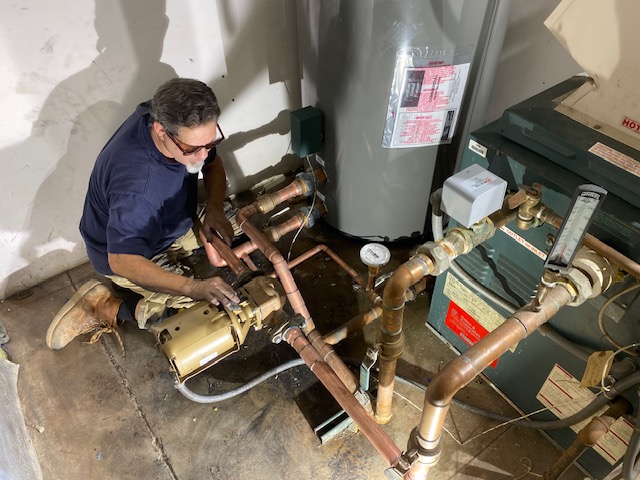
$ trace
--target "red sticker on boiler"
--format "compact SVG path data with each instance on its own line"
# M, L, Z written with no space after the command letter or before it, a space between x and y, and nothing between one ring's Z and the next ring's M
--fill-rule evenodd
M489 332L465 311L452 301L450 301L445 321L445 325L448 327L469 346L473 345L488 334ZM495 368L498 361L497 359L490 365Z

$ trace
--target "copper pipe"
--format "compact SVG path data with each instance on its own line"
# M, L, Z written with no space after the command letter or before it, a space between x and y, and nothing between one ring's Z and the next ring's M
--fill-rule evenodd
M628 400L623 397L618 397L610 407L600 416L594 416L588 424L579 431L575 440L543 475L543 480L557 480L587 449L595 446L599 439L609 431L613 423L622 415L631 411L632 407Z
M373 291L375 287L375 281L380 270L380 267L376 266L369 266L368 269L368 280L366 286L366 291L369 292L373 292Z
M210 242L206 242L206 239L203 240L204 244L210 243L213 248L217 251L231 269L239 281L251 276L251 271L238 257L230 247L220 238L214 235ZM201 238L204 236L200 233Z
M306 213L303 208L303 210L294 215L283 223L267 228L264 231L265 236L272 242L277 242L286 234L302 228L308 228L312 226L316 219L325 216L327 212L326 208L322 202L318 202L313 209L309 209Z
M323 335L322 339L330 345L334 345L348 337L348 336L373 322L382 316L382 309L378 304L382 303L382 299L376 295L374 301L375 305L369 310L360 313L340 327L329 333ZM405 297L405 302L411 302L423 291L427 288L427 279L423 278L406 292Z
M283 236L309 223L307 217L304 213L298 213L287 221L281 224L265 229L264 234L271 242L276 242ZM220 254L210 243L206 242L204 236L200 235L210 264L218 268L227 266L227 262ZM259 248L250 241L232 249L237 258L243 258ZM322 215L326 214L326 210L320 206L316 208Z
M206 240L202 234L200 234L208 260L211 265L219 268L227 266L227 263L222 257L218 251L208 242ZM258 249L250 240L236 247L232 250L236 257L241 258Z
M366 411L338 378L335 373L323 359L319 353L311 344L299 328L290 328L285 334L286 341L295 349L311 370L328 390L340 405L354 421L375 448L390 466L394 467L399 461L401 457L401 451L378 424L368 416Z
M530 311L527 305L514 313L502 324L458 357L447 364L432 380L426 391L423 412L418 429L417 441L420 448L418 458L405 477L412 480L425 480L428 469L433 463L433 457L439 454L441 433L452 399L457 392L469 383L483 370L515 344L524 338L555 315L561 308L572 300L572 295L563 284L558 284L550 290L543 302L539 311Z
M315 330L306 335L308 339L324 360L333 370L351 394L355 394L359 389L359 383L353 374L340 358L333 348L323 341L320 333L316 330Z
M248 272L247 267L240 261L240 257L253 251L258 247L254 244L251 250L242 250L234 253L220 238L213 238L212 242L215 252L208 248L206 239L201 233L200 238L201 238L210 261L213 266L223 266L228 265L234 273L238 276ZM276 192L261 196L253 204L249 206L252 213L243 220L245 221L256 213L267 213L271 211L280 204L292 198L308 193L309 189L306 182L300 178L296 178L293 182ZM327 179L326 175L322 169L312 171L316 184L321 185L325 183ZM237 214L235 219L238 220ZM299 228L298 224L295 228Z
M259 271L258 267L255 264L251 259L248 254L245 254L241 256L241 258L244 262L251 270L255 272Z
M277 242L286 234L292 231L297 230L307 225L308 220L306 215L301 212L296 214L286 221L282 223L265 229L264 232L265 236L272 242Z
M334 345L343 340L353 333L357 331L381 317L382 312L382 308L376 305L370 309L357 315L340 327L322 337L327 344Z
M478 245L492 237L497 229L513 220L517 214L517 210L509 210L507 206L477 224L473 229L458 227L454 228L442 239L436 242L429 242L419 247L416 255L394 272L383 293L383 315L377 341L380 345L380 366L376 413L376 420L381 423L390 421L397 358L402 354L403 347L402 328L405 295L408 288L429 274L438 275L446 270L450 262L458 256L469 252Z
M343 340L353 333L370 324L382 316L383 309L377 304L382 302L382 298L378 297L374 301L376 304L369 310L360 313L341 326L329 333L324 335L323 339L327 344L334 345ZM414 301L418 294L426 289L426 278L424 278L410 288L406 292L405 301Z
M377 341L380 345L379 354L380 364L379 381L376 405L376 420L380 423L386 423L390 420L397 360L403 352L403 344L402 323L406 292L414 284L430 273L431 269L431 260L425 256L417 254L399 267L395 271L388 281L383 293L383 313Z
M257 209L254 203L241 209L236 215L236 219L239 223L242 229L256 246L260 249L273 265L275 271L284 288L291 306L295 312L303 316L307 321L305 328L305 332L309 332L316 328L309 312L283 256L280 253L268 240L259 229L249 222L250 217L257 213Z
M303 180L297 179L285 187L273 193L262 195L254 202L259 213L267 213L273 210L278 205L294 197L296 197L306 193L306 186Z
M256 202L239 210L236 216L236 220L253 244L257 246L272 264L285 291L288 300L293 310L305 319L304 333L314 338L316 345L323 351L323 355L327 360L324 364L330 366L332 373L336 371L344 389L348 387L352 394L358 390L358 382L339 357L333 351L332 347L324 343L316 331L314 335L315 325L292 275L286 261L274 245L270 243L263 233L248 220L258 212L258 204ZM353 396L352 400L357 402Z
M304 328L305 334L313 335L315 325L307 308L303 298L288 267L284 258L280 253L249 220L251 214L255 212L255 207L251 205L240 210L236 216L242 229L259 248L271 262L282 285L293 310L303 316L306 321ZM358 388L358 384L354 376L337 355L332 355L333 348L323 343L318 333L318 344L323 350L325 357L330 358L329 363L338 373L340 378L354 394Z
M636 278L640 280L640 264L634 261L590 234L586 234L582 243L600 255L606 258L616 265ZM554 212L550 212L543 220L558 229L561 226L563 219Z
M308 184L299 176L287 186L274 193L263 195L254 202L258 212L263 213L267 213L272 210L278 205L292 198L303 195L307 195L311 192ZM315 185L323 185L327 180L325 172L321 169L317 169L312 172ZM309 175L308 172L302 175Z
M319 244L297 257L288 264L289 268L293 268L310 258L316 254L322 251L340 266L352 279L356 283L366 289L366 283L363 278L340 257L325 244Z

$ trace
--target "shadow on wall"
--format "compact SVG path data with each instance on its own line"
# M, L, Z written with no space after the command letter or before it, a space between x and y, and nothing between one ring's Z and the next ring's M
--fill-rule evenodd
M155 0L121 1L97 0L94 24L98 37L96 47L99 53L88 67L57 84L41 108L28 139L0 152L3 164L14 165L20 160L15 172L9 173L16 186L32 184L33 171L50 170L32 199L28 195L21 201L30 203L30 209L24 217L15 216L0 220L3 230L16 233L12 243L23 234L24 238L19 251L7 265L5 271L9 275L0 282L0 299L86 261L86 256L77 227L82 211L87 184L96 156L116 129L131 113L139 103L151 98L157 87L165 81L178 75L172 67L160 61L169 20L166 15L166 2ZM246 53L254 51L259 44L269 52L282 51L283 46L277 42L290 41L290 25L286 25L278 11L288 12L295 29L295 0L283 0L265 7L259 2L244 25L237 26L237 39L225 54L229 71L226 79L209 80L209 84L218 96L223 110L254 81L258 74L268 66L270 83L285 82L292 108L298 108L300 104L298 67L295 60L290 67L279 55L260 56L261 61L247 61ZM242 172L233 152L256 139L272 134L286 135L289 130L288 110L283 110L275 119L255 129L230 135L220 150L230 177L241 178ZM300 163L298 158L284 152L274 163L284 161L293 168ZM244 186L270 174L270 168L243 181ZM47 158L59 148L62 153L57 161ZM42 152L34 158L24 159L24 153ZM222 0L217 7L223 10L231 7ZM262 25L263 35L256 36L256 25ZM273 174L281 172L283 168L273 168ZM50 54L56 53L52 44Z
M292 170L302 164L297 156L288 154L288 149L272 161L272 166L250 176L245 175L235 153L252 142L268 135L287 135L290 130L289 112L301 107L300 82L301 78L297 55L296 0L283 0L264 2L259 0L253 1L249 13L239 25L234 18L239 6L231 0L218 0L216 4L219 12L220 29L234 39L228 46L223 39L224 53L228 74L208 80L208 84L216 94L221 108L221 125L225 123L225 113L242 93L248 90L263 71L267 70L269 84L283 83L288 95L289 110L283 110L272 120L256 128L231 134L220 146L218 150L224 161L231 192L237 192L250 188L256 183L275 174ZM254 107L257 114L265 107L257 103ZM294 58L285 55L292 50ZM265 159L261 158L259 163L264 163Z
M130 114L137 103L151 96L159 83L176 76L176 72L170 66L160 62L164 37L169 22L165 14L165 1L143 0L132 2L121 0L116 4L108 0L96 0L94 25L98 36L96 47L99 53L89 66L57 84L42 106L38 118L34 121L30 138L0 153L2 159L22 159L23 167L16 175L15 185L29 184L33 175L31 169L49 169L49 173L39 187L33 199L25 198L31 204L23 225L2 222L2 228L14 232L24 232L25 238L14 265L28 265L16 271L9 267L10 274L4 282L3 290L10 289L16 291L85 261L84 249L76 225L71 242L69 233L80 218L89 176L96 156L118 125ZM23 158L25 153L42 152L41 158ZM57 148L61 148L61 156L56 160L46 157L56 153ZM52 45L50 55L58 54Z

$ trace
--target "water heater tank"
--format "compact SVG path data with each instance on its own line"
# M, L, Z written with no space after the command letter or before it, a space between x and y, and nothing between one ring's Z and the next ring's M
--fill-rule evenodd
M364 1L342 0L298 1L298 35L302 77L302 103L319 108L324 118L324 140L318 155L328 174L328 183L319 191L328 208L327 222L345 234L366 239L390 241L422 235L425 231L428 203L436 165L444 165L443 175L453 172L460 138L465 138L471 118L469 104L479 105L483 101L473 101L482 87L481 76L488 77L486 65L487 45L494 43L500 52L504 32L497 43L494 25L500 2L496 0L370 0ZM389 116L394 77L398 78L397 61L399 52L408 49L426 55L439 51L467 51L469 59L460 86L466 89L461 106L455 113L458 122L453 140L437 145L399 148L383 146L383 134L393 123ZM487 99L491 81L485 77Z

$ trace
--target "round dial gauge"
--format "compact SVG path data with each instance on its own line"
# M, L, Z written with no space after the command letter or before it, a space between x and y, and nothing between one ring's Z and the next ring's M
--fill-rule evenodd
M389 249L384 245L376 243L370 243L363 246L360 251L360 257L362 262L369 267L380 267L388 263L391 256Z

